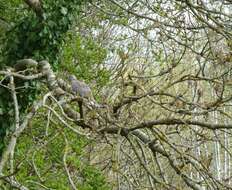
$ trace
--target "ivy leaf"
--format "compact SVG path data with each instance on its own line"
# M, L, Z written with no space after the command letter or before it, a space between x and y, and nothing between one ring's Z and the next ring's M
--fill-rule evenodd
M68 11L66 7L61 7L61 13L64 15L66 15Z

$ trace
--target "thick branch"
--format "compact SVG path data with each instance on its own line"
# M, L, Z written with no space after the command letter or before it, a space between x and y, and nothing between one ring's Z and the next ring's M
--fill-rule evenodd
M144 128L150 128L154 126L155 125L177 125L175 124L184 125L192 125L199 126L203 128L212 129L210 130L223 129L231 129L232 127L232 125L230 124L216 124L204 122L197 121L185 119L179 119L171 118L169 119L165 119L149 121L143 122L139 124L135 127L129 130L131 130L131 131Z
M0 71L0 75L5 75L12 76L25 80L31 80L43 77L43 74L41 73L30 75L28 76L13 72L4 71Z
M32 8L34 12L35 12L37 16L41 16L42 14L42 8L40 0L24 0L27 5L31 8Z

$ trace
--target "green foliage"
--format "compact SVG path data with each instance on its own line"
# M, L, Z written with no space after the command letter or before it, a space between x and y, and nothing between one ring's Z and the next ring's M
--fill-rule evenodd
M82 173L84 179L84 183L81 185L79 189L82 190L107 190L112 189L106 183L103 176L102 177L101 173L94 168L90 166L86 166L88 167L85 167Z
M54 1L47 0L43 1L42 6L43 12L40 18L30 9L23 6L18 1L14 1L10 1L6 4L2 3L0 5L4 5L4 16L8 19L12 26L6 33L2 40L3 46L1 51L0 68L1 69L7 66L13 66L18 59L27 58L33 58L36 60L46 59L52 64L54 68L58 69L59 56L66 32L70 29L80 9L81 3L85 2L85 0L74 0L66 1L62 0ZM7 89L0 87L0 126L1 130L0 133L1 139L4 139L6 130L12 123L13 104L12 102L10 93ZM39 92L36 83L20 81L17 81L17 86L22 86L26 87L18 91L18 99L20 107L20 113L23 114L28 106L31 104ZM1 148L3 145L3 140L0 144L0 156L1 154ZM7 85L7 80L2 83ZM16 10L13 12L9 11Z
M109 190L110 188L105 179L97 169L82 161L84 154L84 148L90 142L86 139L73 133L73 132L67 129L62 129L62 133L59 123L50 125L48 132L48 136L44 136L46 123L42 118L32 123L33 128L28 128L18 141L15 158L21 162L19 170L16 177L19 181L29 187L33 190L40 189L40 183L50 189L69 190L70 186L63 164L63 157L66 146L63 134L65 134L69 142L67 161L67 165L69 170L72 175L72 179L80 190ZM77 176L83 179L79 182Z
M85 2L85 0L75 0L69 1L61 0L55 1L43 0L43 12L40 18L34 12L22 5L20 1L12 1L0 4L5 6L5 11L0 13L0 15L4 15L11 25L10 30L0 37L3 38L0 50L2 55L0 59L0 69L9 66L13 66L18 59L27 58L33 58L36 60L46 59L51 63L54 69L60 70L64 69L74 74L81 73L80 78L90 81L96 79L98 84L103 85L108 81L109 76L107 70L99 69L103 61L106 57L106 51L91 39L83 39L75 35L66 37L66 33L70 30L80 10L81 3ZM67 163L71 170L77 172L83 179L81 183L76 179L73 179L80 189L85 190L103 190L110 189L99 171L80 160L84 155L83 148L88 142L87 140L78 136L67 130L65 130L61 133L56 129L60 126L55 124L47 131L52 135L45 136L44 126L46 126L45 120L38 120L32 125L36 128L29 128L19 140L17 146L15 157L20 163L20 168L16 175L16 178L31 189L41 189L40 184L52 189L67 190L71 188L64 169L63 162L64 149L66 148L62 133L66 135L69 140L69 151L67 157ZM14 117L14 110L10 91L0 87L0 134L1 138L0 147L0 153L4 147L3 140L6 133L6 129L9 129L13 123ZM16 86L24 86L24 88L17 91L21 117L22 117L30 104L32 103L39 92L39 89L36 82L26 82L21 80L16 82ZM66 48L62 59L63 64L59 64L60 58L61 48ZM78 65L74 65L72 61L73 57L78 61ZM7 78L3 84L8 84ZM74 45L75 52L71 49ZM11 13L13 7L15 12Z
M16 8L20 6L21 2L21 0L1 0L0 3L0 18L1 18L0 20L4 20L6 22L11 22L13 18L15 18L17 15L15 13Z
M19 15L19 19L16 19L14 26L8 33L6 40L6 46L5 51L6 61L7 65L13 65L17 59L19 59L27 57L34 58L38 60L45 59L52 63L54 67L57 67L61 44L63 43L63 40L66 33L70 28L80 8L81 0L77 1L69 1L69 2L61 0L57 1L50 1L46 0L48 1L43 1L43 11L41 19L33 12L26 10L20 13L15 13Z
M60 68L61 71L66 71L69 73L76 74L79 79L83 79L87 82L92 82L94 79L98 86L104 86L109 80L110 74L106 68L102 66L104 61L106 57L106 50L93 40L93 39L89 37L82 38L82 37L75 34L70 33L67 38L66 43L64 46L64 54L63 52L62 62L59 68Z

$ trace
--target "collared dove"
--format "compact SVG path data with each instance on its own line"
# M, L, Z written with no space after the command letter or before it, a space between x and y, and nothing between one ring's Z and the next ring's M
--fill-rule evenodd
M76 75L71 75L70 74L69 79L71 83L71 87L72 91L75 95L79 95L80 97L88 99L91 106L94 106L96 108L103 108L106 106L98 104L93 97L92 92L90 88L85 82L78 80L77 79L75 76Z
M85 82L77 80L75 76L70 74L69 79L71 83L71 89L73 94L78 95L83 98L87 99L89 101L89 105L94 106L96 108L100 108L104 106L98 104L94 99L90 88ZM82 103L83 105L82 101L79 101L78 103L79 107L80 117L82 120L84 117L84 113Z
M74 75L71 75L70 77L69 75L69 79L71 83L72 92L76 95L78 95L83 98L90 99L88 100L93 100L93 98L92 93L90 88L85 82L77 80L75 76Z

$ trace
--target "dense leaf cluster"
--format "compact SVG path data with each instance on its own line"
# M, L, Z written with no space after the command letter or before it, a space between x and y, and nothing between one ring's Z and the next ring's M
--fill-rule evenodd
M2 56L3 58L0 63L0 68L3 68L7 66L13 66L18 59L27 58L33 58L36 60L46 59L52 64L54 68L58 68L59 56L60 50L66 33L71 27L74 20L79 12L81 4L86 0L73 0L68 2L63 0L53 1L45 0L42 5L42 15L39 17L30 9L23 6L16 1L11 1L6 4L9 11L5 11L6 15L14 6L15 13L9 16L7 16L11 25L10 29L6 32L4 42L2 49ZM0 90L0 129L1 140L5 136L6 128L8 128L12 125L13 115L13 107L9 90L1 87ZM28 83L24 83L24 81L17 81L18 85L26 87L18 91L20 109L20 113L23 113L33 100L38 92L38 88L32 82ZM3 146L3 140L0 144L0 151Z
M30 127L26 130L24 134L20 139L17 149L18 150L15 155L17 160L20 160L25 157L28 159L20 167L20 172L17 173L17 179L24 182L31 189L38 189L38 184L32 182L39 182L48 188L63 190L69 190L70 186L63 165L63 161L64 151L67 150L67 158L66 163L70 173L71 173L75 182L79 190L108 190L110 188L101 172L97 170L93 166L89 166L85 157L88 157L84 151L84 147L89 146L87 140L75 134L67 129L63 129L63 133L59 131L59 125L53 124L48 128L48 134L44 136L46 121L39 119L32 122L33 126L37 126L36 128ZM64 133L69 139L68 148L65 142L64 137ZM34 171L36 167L37 171Z
M25 58L32 58L36 60L41 60L45 59L49 61L55 70L65 70L71 74L82 73L79 77L90 81L100 75L99 84L103 85L108 77L107 71L103 69L96 73L96 67L98 67L106 56L106 51L91 39L82 39L76 35L67 35L79 13L80 13L81 5L86 0L60 0L56 1L44 0L42 6L42 14L38 15L17 1L14 0L4 3L4 13L1 14L9 21L9 29L5 31L5 35L0 35L3 43L0 47L1 54L0 63L0 69L10 66L13 67L17 60ZM37 184L30 183L33 181L44 180L42 183L51 188L56 189L68 189L69 185L62 163L65 146L64 141L60 141L63 135L59 135L47 145L45 150L42 144L41 149L35 150L37 145L47 138L44 135L44 126L43 121L37 121L33 124L37 126L35 130L30 128L22 138L18 144L16 156L19 161L27 155L29 160L21 166L20 171L17 176L20 181L27 181L28 185L33 189L37 189ZM77 137L71 133L67 134L72 141L67 161L69 169L71 167L77 171L83 180L79 185L80 189L86 190L95 189L109 189L105 182L101 173L94 168L82 163L80 160L83 153L82 149L86 144L86 140ZM10 90L0 87L0 135L1 139L0 146L0 155L4 147L4 141L7 131L14 127L14 109ZM17 89L17 95L19 103L21 116L24 114L39 93L40 89L36 81L20 81L15 81L17 86L25 87L21 89ZM74 56L74 51L78 53L78 65L71 63ZM41 179L34 173L33 164L37 167L41 173ZM16 10L14 14L11 13L12 9ZM9 82L6 78L5 85ZM61 49L65 52L61 55ZM56 130L51 133L54 134Z

